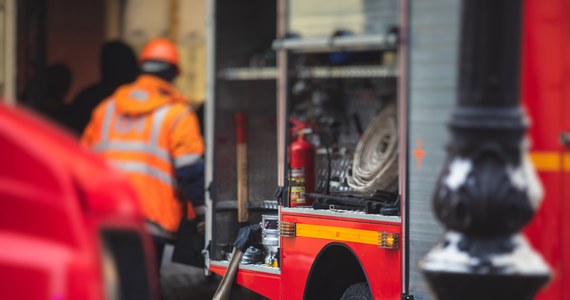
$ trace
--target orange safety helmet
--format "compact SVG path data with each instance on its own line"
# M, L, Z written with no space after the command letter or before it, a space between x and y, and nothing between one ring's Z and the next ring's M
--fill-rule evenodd
M167 39L162 38L158 38L150 41L146 44L141 53L139 57L139 62L150 61L157 61L166 62L175 65L178 69L179 65L179 56L178 51L175 44L171 41Z

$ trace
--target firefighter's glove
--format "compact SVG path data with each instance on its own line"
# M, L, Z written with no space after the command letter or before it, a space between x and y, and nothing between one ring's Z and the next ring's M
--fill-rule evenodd
M203 236L205 233L205 218L204 214L198 214L196 217L196 229L197 233Z
M238 236L234 244L235 247L240 251L244 253L245 253L248 247L255 243L256 237L261 228L261 224L253 224L255 225L251 225L241 228L238 234Z

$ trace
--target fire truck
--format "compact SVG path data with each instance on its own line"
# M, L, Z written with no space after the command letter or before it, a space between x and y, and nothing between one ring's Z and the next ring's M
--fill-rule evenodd
M247 249L236 277L237 283L270 299L339 299L350 296L371 295L375 299L429 299L430 293L417 264L442 236L443 229L432 213L431 199L446 156L445 146L449 139L446 128L456 99L461 0L414 1L394 0L340 1L293 0L234 2L210 0L208 4L208 69L208 101L206 109L207 179L206 265L208 272L223 275L228 267L233 244L242 223L262 223L262 236L257 244ZM536 299L568 299L569 242L565 238L570 224L565 196L568 191L568 154L570 122L565 116L569 112L570 60L566 54L570 44L570 4L562 0L525 0L522 33L521 101L532 123L528 136L532 143L530 154L545 191L542 205L524 233L552 268L552 278ZM367 187L357 179L378 172L382 192L371 198L362 196ZM294 165L295 155L301 155L305 183L299 195ZM294 153L297 141L303 143L300 153ZM363 141L372 137L373 149Z

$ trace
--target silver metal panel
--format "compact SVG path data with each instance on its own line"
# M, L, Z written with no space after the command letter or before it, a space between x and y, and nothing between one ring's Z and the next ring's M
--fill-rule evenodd
M205 162L206 160L205 177L206 187L210 186L213 180L213 176L214 162L213 158L214 152L214 126L215 122L214 118L215 104L215 55L207 55L207 100L205 104L205 145L206 151ZM216 5L215 0L208 0L206 10L206 28L208 37L206 47L208 53L215 53L215 11ZM213 196L210 192L206 191L205 196L207 209L206 216L205 245L209 245L213 235ZM205 274L209 276L209 251L204 251L206 265Z
M275 80L277 77L277 67L255 67L251 68L247 67L248 68L230 68L222 70L218 73L218 78L226 80Z
M329 67L322 66L320 67L308 67L298 68L298 72L294 74L297 78L313 78L317 79L340 78L354 79L359 78L394 78L398 76L398 69L394 66L373 66L366 65L362 66L351 66ZM218 72L219 79L230 80L273 80L277 78L278 74L278 69L273 67L253 68L228 68Z
M315 210L309 207L281 207L281 213L290 213L310 215L316 215L320 216L338 218L357 219L373 221L393 223L400 223L402 219L398 216L387 216L371 214L366 214L363 212L344 210L337 209L323 210Z
M399 77L397 86L398 90L398 114L399 118L398 123L399 137L399 179L400 207L400 213L403 221L401 227L404 237L402 245L402 275L401 288L403 296L408 294L409 266L409 244L407 240L409 235L409 226L408 222L409 216L409 212L408 203L409 199L408 194L408 155L407 151L408 147L408 109L409 61L410 5L411 0L400 0L399 17L400 29L400 40L398 52Z
M460 1L452 0L432 0L428 1L411 1L410 74L409 108L410 112L409 164L410 230L410 278L409 287L416 300L430 299L426 284L416 264L435 244L442 234L442 229L433 216L431 205L431 199L436 182L446 157L445 146L448 140L448 134L446 126L455 103L459 29L460 23ZM414 155L420 144L427 155L423 158L421 168L418 168L418 162Z
M287 102L289 94L289 78L288 74L289 62L289 55L285 49L277 50L277 58L278 76L276 84L276 96L277 104L276 108L277 120L277 159L278 181L278 186L282 189L281 193L287 190L287 153L286 148L288 144L288 113L289 115ZM278 0L277 7L277 37L282 38L287 35L289 26L289 0ZM284 203L288 202L286 197L282 197Z
M280 275L280 268L267 266L263 265L245 264L240 264L239 269L266 273ZM217 261L211 260L210 263L212 265L224 267L228 267L229 265L229 261Z
M396 67L388 66L346 66L342 67L320 67L300 68L298 75L297 73L298 78L313 78L317 79L338 78L394 78L398 76L398 71Z
M278 39L273 42L273 48L278 49L285 49L302 52L305 51L338 51L347 48L353 50L362 48L366 49L389 50L395 50L398 37L394 34L382 33L384 34L368 34L332 37L328 36L316 37L298 38Z

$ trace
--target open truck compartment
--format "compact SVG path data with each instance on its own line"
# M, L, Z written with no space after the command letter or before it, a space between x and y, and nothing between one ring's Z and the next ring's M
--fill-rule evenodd
M387 216L400 216L399 183L399 161L398 43L398 1L388 1L363 1L366 15L350 6L320 1L306 2L290 0L287 20L279 20L275 1L256 1L247 5L217 1L209 3L215 13L210 33L214 35L214 58L210 65L212 85L210 91L213 100L207 108L211 133L207 135L212 173L208 191L213 207L208 257L213 261L227 261L241 224L238 220L238 182L236 166L236 113L245 114L245 132L247 148L247 205L250 224L261 222L264 215L278 215L280 206L302 211L319 210L324 214ZM291 164L291 146L300 135L314 147L314 159L302 174L307 180L303 194L307 201L296 206L290 194L296 191ZM342 21L325 18L313 25L319 4L325 6L329 14L336 14ZM291 24L286 28L278 29L278 22ZM378 173L384 174L376 182L369 183ZM279 160L279 150L286 154L284 160ZM278 107L283 100L285 110ZM333 29L335 23L344 27ZM263 250L260 239L258 249Z
M274 197L277 179L277 155L275 84L275 80L235 80L226 77L224 72L237 68L248 68L254 56L270 48L275 36L275 23L276 7L273 1L254 1L246 5L236 2L216 2L214 69L210 70L215 76L214 86L210 86L211 92L215 93L213 104L206 108L208 117L213 127L213 134L209 135L207 143L214 151L209 153L213 158L213 176L209 188L213 211L212 238L209 246L212 260L227 260L227 256L231 251L239 229L237 214L238 209L236 155L236 128L235 115L242 112L245 116L245 131L247 146L248 206L250 223L261 222L262 214L277 214L277 203Z

